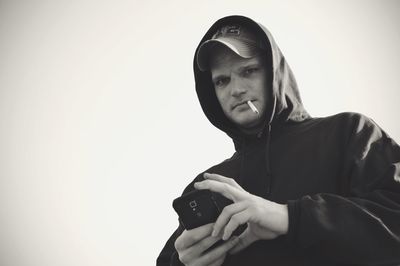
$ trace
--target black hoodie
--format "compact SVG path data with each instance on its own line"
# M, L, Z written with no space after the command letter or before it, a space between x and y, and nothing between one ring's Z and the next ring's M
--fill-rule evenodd
M200 71L194 59L194 69L197 95L204 112L211 123L228 134L233 139L236 151L231 158L205 171L233 178L247 191L275 202L288 204L289 216L289 234L273 240L257 241L236 255L227 257L223 265L400 265L400 147L380 128L370 119L358 113L343 113L323 118L311 118L303 107L294 76L284 57L269 32L261 25L248 18L240 16L230 16L218 20L207 32L199 44L209 39L222 26L229 24L238 24L245 25L253 30L267 48L270 84L268 93L270 97L264 129L261 133L253 136L242 133L224 115L216 97L209 73ZM174 245L175 240L184 230L180 224L164 247L157 260L157 265L183 265L179 262ZM193 182L202 180L202 172L188 185L183 194L193 190Z

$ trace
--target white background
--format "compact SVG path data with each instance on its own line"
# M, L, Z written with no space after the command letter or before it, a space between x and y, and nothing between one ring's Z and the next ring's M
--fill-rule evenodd
M225 15L242 14L262 23L269 28L287 59L297 79L305 107L312 116L323 116L345 111L361 112L371 117L396 140L400 142L399 110L400 58L400 1L231 1L4 1L0 2L0 266L16 266L153 265L160 250L177 225L177 217L171 206L172 201L198 173L230 156L234 150L231 140L209 123L202 112L195 93L192 69L193 53L202 36L215 20Z

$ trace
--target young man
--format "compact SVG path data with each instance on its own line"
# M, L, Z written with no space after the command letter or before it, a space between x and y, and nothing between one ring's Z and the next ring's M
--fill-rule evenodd
M204 112L211 123L228 134L233 139L236 151L230 159L212 167L200 175L185 189L184 194L195 189L212 191L232 200L232 204L225 207L215 223L205 225L186 231L181 224L168 241L157 260L157 265L380 265L400 265L400 147L371 120L361 114L344 113L324 118L311 118L302 105L294 76L268 30L247 17L231 16L220 19L207 32L196 51L194 66L197 93ZM247 228L237 238L231 233L241 224L247 224ZM225 240L223 244L209 248L220 239Z

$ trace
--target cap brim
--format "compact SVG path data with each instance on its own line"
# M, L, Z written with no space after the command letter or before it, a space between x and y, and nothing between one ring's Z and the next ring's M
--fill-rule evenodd
M220 38L216 39L206 40L199 48L196 57L197 65L201 71L205 71L209 69L209 58L210 52L216 45L220 44L229 49L238 55L243 58L250 58L254 56L257 52L255 46L241 40L230 38Z

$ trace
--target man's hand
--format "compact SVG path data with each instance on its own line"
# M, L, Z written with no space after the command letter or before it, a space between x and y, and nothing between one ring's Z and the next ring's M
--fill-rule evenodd
M201 266L203 265L218 266L223 263L228 252L231 249L238 243L238 237L233 237L226 242L206 252L205 251L222 238L219 236L211 236L214 224L212 222L211 224L207 224L188 231L186 230L175 240L175 247L178 253L180 261L187 266Z
M204 173L205 181L194 183L195 189L207 189L221 194L235 203L225 207L215 223L212 231L211 238L223 234L222 240L227 240L239 225L247 223L248 227L239 237L239 242L229 253L235 253L245 248L255 241L262 239L273 239L288 232L288 212L287 205L284 205L269 201L260 197L250 194L237 184L234 179L215 174Z

